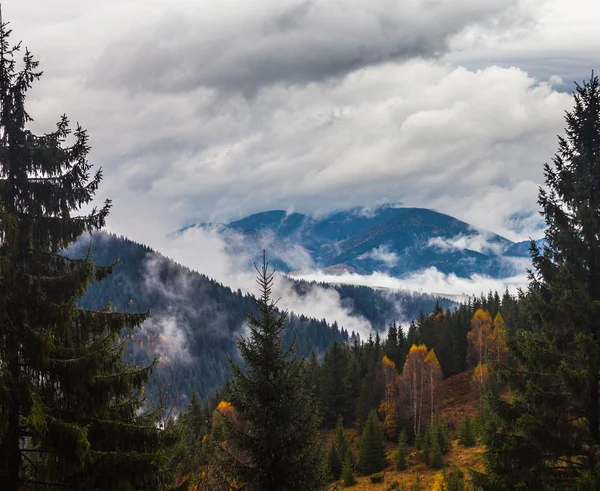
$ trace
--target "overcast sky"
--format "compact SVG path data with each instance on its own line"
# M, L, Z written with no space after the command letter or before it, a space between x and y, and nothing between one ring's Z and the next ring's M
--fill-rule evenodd
M390 201L437 209L513 239L527 238L539 224L536 199L544 162L551 160L564 125L564 111L571 107L572 82L589 78L591 68L600 69L600 2L589 0L316 0L308 1L266 0L3 0L3 18L11 23L14 41L21 39L40 61L45 74L30 95L29 104L36 132L50 131L63 112L89 130L92 149L90 161L104 169L105 179L98 196L114 199L109 229L153 245L156 238L192 222L233 218L273 208L322 213L336 208Z

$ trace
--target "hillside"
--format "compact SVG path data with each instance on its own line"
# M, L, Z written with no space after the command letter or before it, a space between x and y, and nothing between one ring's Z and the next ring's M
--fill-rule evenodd
M443 458L445 469L457 467L463 471L467 477L470 469L482 471L484 463L483 456L484 447L480 445L468 448L459 444L457 430L459 424L465 416L476 417L478 413L478 394L470 380L474 371L470 370L443 380L442 388L443 398L441 402L442 420L450 427L450 450ZM404 471L396 471L394 463L394 458L397 447L394 443L386 442L386 452L388 464L384 472L384 481L380 483L372 483L368 476L356 476L357 484L347 489L359 491L366 490L386 490L394 481L406 485L408 490L414 482L418 472L424 491L432 488L435 477L440 471L430 468L422 462L415 448L411 446L407 462L409 467ZM359 433L352 429L347 431L355 452L358 453ZM331 440L331 436L326 436L327 440Z
M160 383L169 387L171 393L177 393L183 404L191 392L196 390L203 399L224 383L229 373L228 358L237 359L236 336L243 334L247 312L255 307L251 297L176 263L145 246L122 237L101 233L91 238L92 255L98 264L110 264L119 259L120 263L111 277L101 283L91 285L81 303L83 307L101 308L110 300L113 309L121 311L151 311L152 316L138 332L123 333L131 338L126 353L128 358L139 363L148 363L155 354L161 356ZM339 308L362 318L376 330L384 331L390 322L416 318L421 311L431 312L438 301L444 308L454 305L451 301L424 294L405 292L381 292L365 287L317 285L305 282L292 282L292 288L300 298L311 293L314 288L329 289L337 295ZM352 334L332 319L315 319L290 312L284 342L288 345L294 338L298 356L308 356L313 349L322 354L334 341L348 341ZM90 241L88 237L73 245L67 253L73 256L83 255ZM155 395L157 390L158 378L154 377L150 388Z
M399 208L383 206L366 212L358 208L338 212L319 218L277 210L254 214L239 220L217 226L231 252L247 254L253 257L266 247L274 252L277 267L283 271L310 269L322 269L331 273L350 272L365 274L381 271L397 277L432 266L446 274L453 273L460 277L468 277L476 273L501 278L521 272L511 259L529 257L528 243L515 243L499 235L483 230L479 230L462 221L448 215L424 208ZM198 227L212 227L206 223ZM184 232L188 227L175 233Z

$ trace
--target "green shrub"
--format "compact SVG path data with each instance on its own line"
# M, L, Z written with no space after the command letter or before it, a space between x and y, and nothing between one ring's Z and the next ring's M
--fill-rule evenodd
M466 485L465 487L464 474L459 468L454 468L446 475L447 487L447 491L465 491Z
M378 473L370 476L370 481L373 483L382 483L384 480L384 474L382 473Z

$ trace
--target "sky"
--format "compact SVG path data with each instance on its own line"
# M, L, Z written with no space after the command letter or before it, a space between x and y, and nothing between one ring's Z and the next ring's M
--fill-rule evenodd
M585 0L247 0L243 1L169 0L3 0L3 19L10 22L14 41L22 40L40 62L44 74L27 99L34 132L49 132L63 112L90 132L91 162L104 170L104 179L97 196L114 200L108 229L158 248L166 234L196 221L224 221L272 208L322 214L338 208L393 202L436 209L516 241L540 234L536 191L543 182L543 163L551 160L564 127L564 112L572 106L573 82L589 78L592 68L600 69L600 2Z

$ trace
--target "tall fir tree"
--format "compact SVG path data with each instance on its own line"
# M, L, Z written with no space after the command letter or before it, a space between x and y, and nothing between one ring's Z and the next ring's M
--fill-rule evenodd
M271 296L274 272L269 272L265 257L256 282L260 288L260 296L256 301L258 314L248 313L249 337L238 340L240 354L247 364L246 372L232 362L232 375L229 399L236 411L237 422L227 419L229 441L219 446L221 469L230 483L236 482L243 485L246 490L273 491L299 489L308 491L326 489L328 481L328 474L326 456L320 440L319 427L320 423L313 393L306 385L304 360L296 359L293 344L287 351L282 344L282 336L286 323L285 315L278 312Z
M547 226L545 236L547 243L541 251L532 241L531 250L534 268L530 275L530 284L522 306L526 319L515 335L509 335L509 348L518 368L502 367L498 369L515 394L512 402L489 396L496 419L487 432L486 477L479 476L486 490L600 489L600 143L600 82L592 73L591 79L575 89L574 109L566 114L566 138L559 138L559 148L552 165L545 164L546 189L540 189L539 200Z
M378 417L376 411L371 411L368 418L362 433L359 448L359 467L362 472L367 475L379 472L386 466L385 451L385 445Z
M102 178L101 172L90 175L88 135L79 125L72 132L64 115L53 132L38 137L27 128L31 119L25 108L26 96L34 81L41 76L37 63L27 49L19 70L16 60L21 45L14 47L9 42L11 32L0 18L0 411L0 488L15 491L24 489L107 490L136 489L158 489L163 485L161 467L166 457L161 448L162 433L156 428L156 414L144 412L143 386L152 367L138 368L122 360L124 345L117 343L121 329L137 327L147 315L111 312L108 307L101 311L86 310L77 306L89 283L107 278L113 268L96 266L88 255L80 260L69 260L62 254L65 248L85 232L93 232L103 227L110 207L110 201L86 215L76 215L81 208L91 202Z

